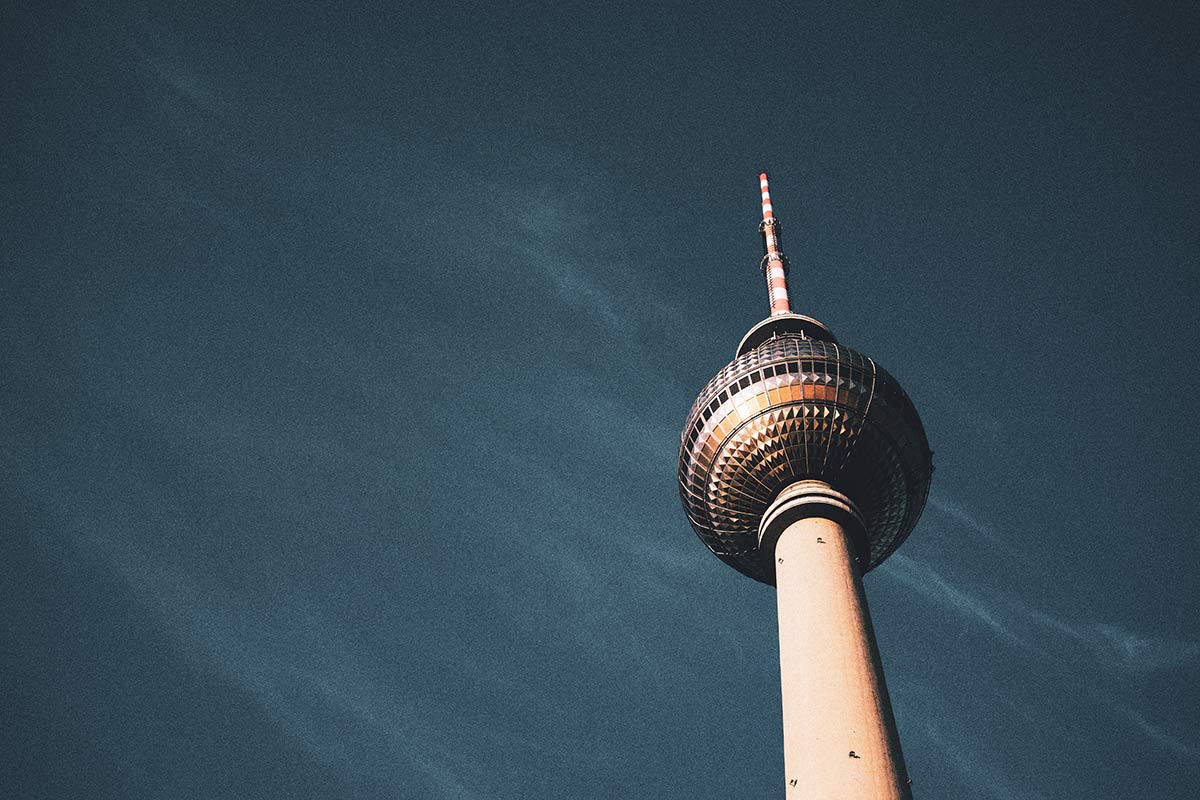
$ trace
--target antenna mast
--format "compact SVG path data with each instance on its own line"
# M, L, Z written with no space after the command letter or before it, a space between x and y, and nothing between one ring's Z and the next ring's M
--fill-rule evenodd
M772 317L791 313L786 281L788 262L783 253L780 237L781 225L774 216L769 190L767 173L763 172L759 175L762 203L763 218L758 229L763 237L764 255L760 265L769 287L770 312Z

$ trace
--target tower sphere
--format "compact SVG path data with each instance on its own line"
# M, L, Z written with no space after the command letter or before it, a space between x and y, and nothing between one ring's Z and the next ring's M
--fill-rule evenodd
M850 499L862 524L856 540L863 572L877 566L903 542L918 520L928 494L932 472L931 452L916 409L897 381L869 357L838 343L827 327L809 317L788 313L776 314L752 328L741 343L735 358L704 387L689 414L682 435L678 474L682 501L692 526L705 545L722 560L750 577L773 585L775 572L770 544L760 548L760 525L763 515L781 491L801 480L820 480Z

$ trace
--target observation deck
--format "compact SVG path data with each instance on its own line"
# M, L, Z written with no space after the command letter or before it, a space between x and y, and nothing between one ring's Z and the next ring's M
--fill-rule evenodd
M700 539L719 558L750 577L774 585L773 553L759 551L759 532L763 515L782 490L803 479L822 481L851 500L865 523L865 533L856 544L862 572L872 569L894 552L914 528L929 493L933 458L917 410L897 381L868 356L838 343L829 329L814 319L794 314L774 315L751 329L739 347L737 357L719 372L700 393L683 428L678 473L680 493L687 516Z

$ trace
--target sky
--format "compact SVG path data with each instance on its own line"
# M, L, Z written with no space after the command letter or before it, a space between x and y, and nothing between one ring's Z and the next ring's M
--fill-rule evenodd
M679 432L694 397L768 308L759 262L757 171L767 169L790 260L792 304L886 367L916 402L936 457L932 496L910 540L864 579L908 768L918 799L1053 800L1200 796L1199 549L1195 529L1200 282L1200 14L1194 4L788 4L348 3L4 4L0 19L0 657L0 784L12 798L720 798L781 796L783 771L774 591L719 563L689 529L676 490Z

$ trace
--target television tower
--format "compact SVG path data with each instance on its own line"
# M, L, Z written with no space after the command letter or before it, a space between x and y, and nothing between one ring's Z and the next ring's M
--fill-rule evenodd
M831 331L817 320L791 312L787 286L788 267L770 197L766 173L760 175L764 256L760 265L769 288L770 315L744 335L734 358L700 393L683 428L678 474L682 504L697 535L718 558L752 578L777 587L784 740L786 797L820 800L890 800L912 797L862 584L862 576L894 552L916 524L928 494L932 472L932 455L916 409L897 381L867 356L838 343Z

